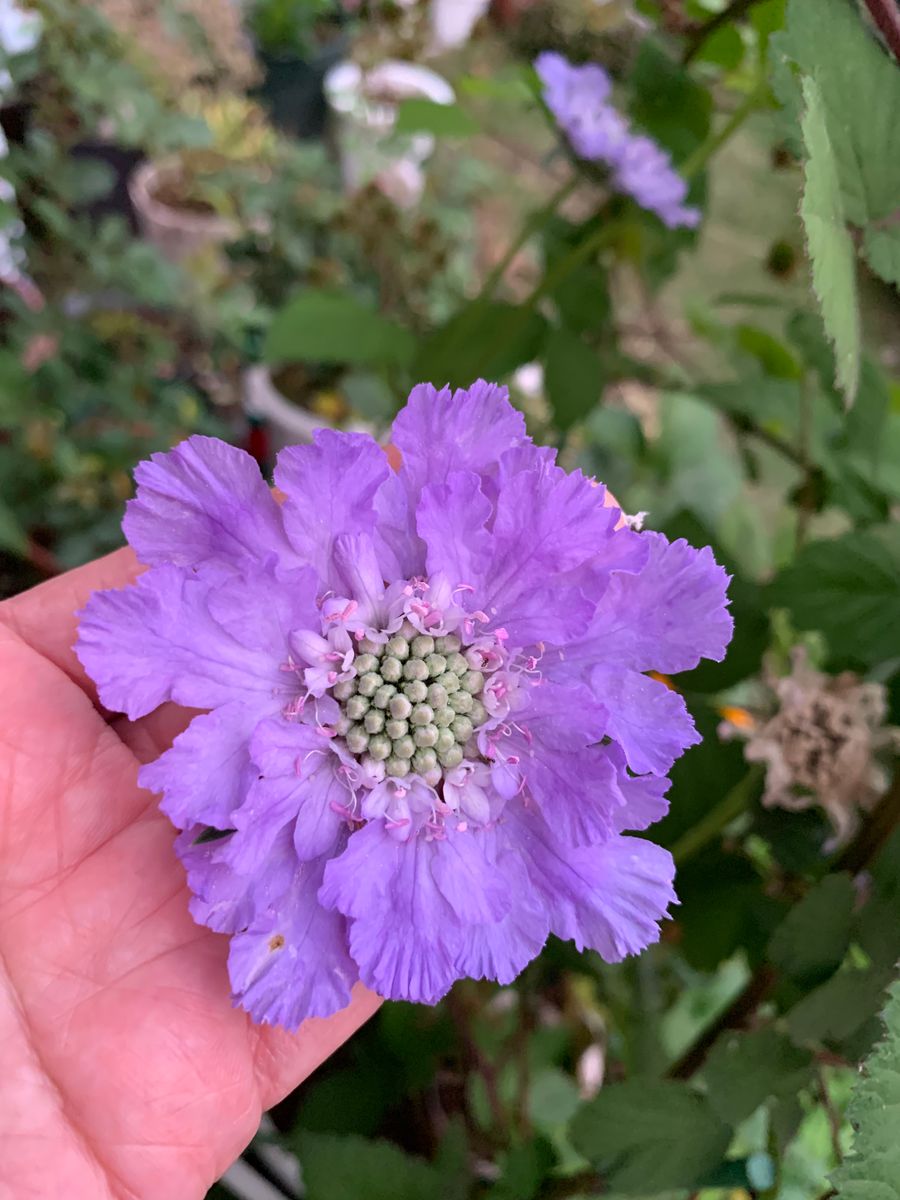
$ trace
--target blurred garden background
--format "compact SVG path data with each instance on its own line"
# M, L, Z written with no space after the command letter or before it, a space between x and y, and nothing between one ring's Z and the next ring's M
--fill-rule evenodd
M704 741L674 767L669 817L652 834L675 854L680 902L657 947L614 967L553 939L512 988L463 980L437 1008L391 1004L267 1118L252 1146L209 1195L257 1200L534 1200L598 1196L884 1200L900 1197L900 1013L885 1009L900 950L900 74L900 9L894 0L78 0L0 1L0 599L116 547L135 463L199 431L247 448L268 472L279 449L323 426L384 432L415 382L466 386L481 377L506 383L534 438L605 483L646 526L712 548L730 572L736 635L726 660L665 681L684 694ZM612 81L611 105L685 180L691 220L672 221L558 126L535 60L550 50L574 65L599 63Z

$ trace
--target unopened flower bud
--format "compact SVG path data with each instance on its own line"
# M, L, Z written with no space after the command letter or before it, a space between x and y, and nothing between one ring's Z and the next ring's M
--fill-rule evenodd
M447 660L442 654L433 653L426 657L425 662L430 676L435 679L441 676L447 670Z
M469 669L469 665L461 653L456 652L447 657L447 670L459 676L463 676Z
M436 639L435 644L436 651L444 655L451 654L460 650L461 644L459 637L455 634L449 634Z
M471 720L466 716L458 716L452 723L450 728L458 742L465 743L472 735L474 730Z
M428 678L428 670L423 660L417 657L411 658L404 663L403 674L405 679L411 681L423 681Z
M354 667L360 676L370 672L377 672L379 661L374 654L368 653L362 653L357 655L354 661Z
M382 684L376 691L372 698L372 702L375 707L383 710L387 708L392 698L396 695L397 691L396 687L392 684Z
M349 750L355 754L361 754L366 751L369 745L369 735L363 726L359 725L354 725L348 731L346 735L346 742Z
M415 744L419 747L432 747L436 745L439 732L437 726L433 724L429 724L416 728L413 733L413 737Z
M386 775L394 777L403 777L410 773L410 764L408 760L396 757L389 757L385 765Z
M365 714L363 722L364 727L370 735L380 733L384 729L385 721L383 712L373 708Z
M413 725L423 726L432 723L434 715L433 709L428 704L422 703L415 706L411 715L410 720Z
M363 696L371 698L383 683L381 676L373 672L369 672L359 677L357 687L358 693Z
M414 680L403 685L403 693L412 703L420 703L426 700L427 694L427 687L423 680Z
M482 672L478 670L469 670L460 678L461 688L474 696L480 692L484 685L484 676Z
M412 701L405 695L397 693L391 697L388 705L391 716L398 720L405 720L409 717L412 710Z
M394 657L402 662L406 660L409 656L409 644L406 638L400 635L396 635L388 641L386 649L388 656Z
M356 680L343 680L334 685L332 689L332 693L335 699L340 702L346 701L356 693Z
M385 732L390 739L395 740L407 734L409 729L409 725L408 721L401 719L389 719L385 725Z
M412 737L406 735L393 742L393 752L396 757L404 759L408 759L412 758L416 748Z
M353 695L346 701L345 710L347 716L352 721L361 721L367 712L370 706L370 702L368 698L360 695Z
M386 656L381 660L380 671L382 678L391 683L396 683L401 679L403 672L403 665L400 659L394 656Z
M452 769L459 765L463 760L464 755L461 747L455 744L450 749L440 754L440 761L445 769Z
M435 647L434 639L430 636L420 634L414 638L411 644L411 651L413 655L424 660L428 655L434 653Z
M379 761L385 760L390 756L392 748L391 740L383 734L378 734L369 738L368 752L371 757Z
M471 694L466 691L461 690L454 693L449 697L448 702L449 707L457 713L466 714L470 712L474 703Z

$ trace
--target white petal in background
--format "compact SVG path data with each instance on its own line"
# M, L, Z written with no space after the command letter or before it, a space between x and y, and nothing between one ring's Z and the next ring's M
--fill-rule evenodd
M430 17L435 51L439 52L460 46L468 40L476 23L487 11L491 0L431 0Z

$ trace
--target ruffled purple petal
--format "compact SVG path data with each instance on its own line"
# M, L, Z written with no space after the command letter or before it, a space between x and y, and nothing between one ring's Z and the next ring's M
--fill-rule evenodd
M446 839L429 841L416 837L406 842L395 839L382 823L374 820L352 835L345 853L327 864L319 901L351 917L350 949L364 983L386 998L433 1004L446 993L459 974L457 959L463 948L468 924L497 922L509 911L510 899L502 880L484 853L484 841L449 829Z
M591 677L594 695L609 713L606 733L622 747L631 770L638 774L665 775L683 751L701 741L682 697L662 683L643 675L626 670L597 667Z
M308 1017L328 1017L349 1004L351 990L358 977L356 967L346 948L346 923L341 914L323 909L317 900L324 864L322 859L300 865L289 890L281 899L276 911L261 910L252 925L232 938L228 962L229 973L236 1002L258 1022L277 1024L293 1032Z
M509 404L507 388L480 380L470 387L452 392L447 387L438 392L431 384L421 384L413 389L406 405L394 421L391 441L399 449L403 460L399 475L410 495L415 497L427 485L441 485L452 471L470 471L478 475L495 475L499 456L511 447L529 442L523 415Z
M276 712L285 701L286 677L279 667L286 656L286 631L279 621L291 607L291 595L272 593L270 581L263 575L214 587L211 582L170 565L154 567L126 589L94 593L82 613L75 653L97 686L102 704L135 720L169 699L188 707L212 708L238 700L261 713ZM267 620L264 630L241 627L239 612L258 611ZM272 656L281 636L282 656Z
M587 666L600 662L641 671L654 670L670 674L695 668L702 657L721 662L734 628L728 609L727 586L730 578L714 559L709 547L696 550L680 539L671 543L662 534L647 532L640 535L650 551L645 568L636 574L617 573L611 578L584 639L566 648L566 660L569 671L579 664Z
M618 773L614 764L598 743L604 735L607 722L606 714L585 687L564 687L545 681L527 690L528 706L510 718L511 735L502 742L502 754L514 753L528 793L560 840L574 846L588 845L608 837L615 829L618 812L626 803L618 784Z
M293 723L279 718L262 721L255 730L250 747L250 755L256 768L244 803L232 813L232 824L236 831L223 856L238 871L245 874L264 873L271 846L282 829L290 825L298 861L310 861L332 852L344 825L349 791L346 776L340 773L344 763L329 740L317 732L317 727Z
M671 782L668 778L651 775L634 776L627 771L624 752L614 741L604 745L602 749L616 769L618 776L618 789L623 798L624 804L614 815L614 826L617 833L642 831L665 817L669 810L669 801L665 798Z
M534 812L517 815L520 826L520 845L527 857L528 872L533 885L542 896L548 912L552 931L561 938L572 940L580 951L586 947L596 950L608 962L618 961L630 954L638 953L659 939L659 922L668 915L668 905L678 902L672 887L675 866L669 852L644 839L617 836L591 847L573 849L560 843L543 820Z
M241 805L254 775L249 753L249 740L259 719L258 713L239 702L235 702L195 718L188 727L158 759L141 767L138 777L141 787L165 795L159 806L177 828L185 829L197 824L223 829L232 828L231 819L233 811Z
M470 472L456 471L448 474L445 483L425 487L418 505L416 516L418 531L427 548L426 568L431 575L441 574L455 585L462 584L470 586L473 579L481 579L490 557L490 536L486 528L492 509L491 503L480 489L478 476Z
M344 433L323 429L316 431L312 445L290 446L279 453L274 474L276 484L286 495L283 511L284 526L291 544L301 560L312 565L323 581L332 585L332 551L335 538L342 534L372 534L376 523L375 502L377 492L391 474L385 453L369 435Z
M248 454L215 438L194 435L167 453L157 453L136 467L137 496L128 503L123 524L125 535L141 562L151 566L170 563L187 568L230 570L262 562L273 553L290 562L295 558L284 535L279 509L255 462Z

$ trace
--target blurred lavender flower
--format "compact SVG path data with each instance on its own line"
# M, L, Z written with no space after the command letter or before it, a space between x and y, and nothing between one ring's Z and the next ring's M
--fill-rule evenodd
M630 195L643 207L654 213L669 227L695 227L701 219L700 209L684 205L688 189L686 181L673 169L669 155L650 138L631 131L626 120L609 102L611 84L604 70L597 64L574 65L557 52L546 51L538 56L534 65L544 87L544 100L577 154L587 160L604 164L610 169L613 186Z
M392 442L403 461L396 473L370 437L320 430L313 444L282 450L274 476L286 502L279 507L249 456L217 440L197 436L141 465L123 528L148 571L129 589L94 594L81 617L78 651L106 706L138 719L166 701L207 709L140 778L181 831L176 847L186 865L195 920L231 936L229 968L235 999L256 1019L295 1028L305 1017L327 1015L344 1006L357 979L389 998L435 1003L462 975L510 982L540 950L551 931L614 961L653 942L674 895L669 852L623 831L644 829L665 814L666 772L697 735L681 697L645 672L690 670L702 656L721 658L731 633L725 574L709 552L621 526L601 487L555 466L553 451L533 446L504 389L481 382L462 392L419 385L394 423Z

